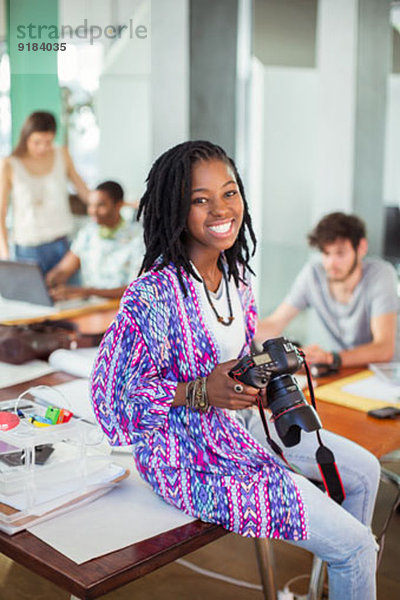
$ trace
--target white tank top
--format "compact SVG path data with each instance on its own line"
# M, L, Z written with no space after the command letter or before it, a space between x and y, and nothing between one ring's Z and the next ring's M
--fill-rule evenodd
M68 199L66 167L61 148L55 147L54 161L51 171L45 175L34 175L29 172L19 158L11 156L9 160L12 167L12 188L11 192L13 231L13 242L19 245L34 246L53 241L72 232L72 216L70 212Z

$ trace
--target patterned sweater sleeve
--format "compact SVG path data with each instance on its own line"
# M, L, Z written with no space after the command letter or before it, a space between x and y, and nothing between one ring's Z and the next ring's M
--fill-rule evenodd
M102 341L92 375L91 388L92 404L96 417L109 439L109 443L114 446L129 445L158 428L164 428L176 390L177 381L163 378L161 372L156 368L138 325L129 313L122 309L106 333Z
M244 281L240 282L239 288L246 325L246 340L249 347L253 339L258 321L257 309L251 283L250 273L244 273L243 276Z

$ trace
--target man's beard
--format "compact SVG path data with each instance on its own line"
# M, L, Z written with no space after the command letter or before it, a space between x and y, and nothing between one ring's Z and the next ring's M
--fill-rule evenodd
M338 277L331 277L328 273L328 278L330 282L336 282L334 283L344 282L353 274L356 269L358 265L358 256L356 252L355 255L353 263L348 271L345 275Z

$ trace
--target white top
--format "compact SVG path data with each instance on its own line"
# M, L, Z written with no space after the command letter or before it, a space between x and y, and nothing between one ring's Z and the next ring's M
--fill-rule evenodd
M13 210L13 240L16 244L26 246L34 246L53 241L72 232L72 217L69 206L68 198L66 165L60 148L56 146L54 154L54 161L51 171L45 175L35 175L29 172L19 158L13 156L9 158L12 169L12 183L11 198Z
M234 319L230 326L226 326L220 323L211 307L206 295L203 284L194 278L192 280L196 288L200 303L205 324L212 335L219 351L219 359L220 363L233 359L238 358L245 343L245 325L242 307L239 294L233 276L228 283L229 291ZM215 293L209 291L210 296L218 313L226 320L229 315L229 308L226 287L223 277L219 286Z

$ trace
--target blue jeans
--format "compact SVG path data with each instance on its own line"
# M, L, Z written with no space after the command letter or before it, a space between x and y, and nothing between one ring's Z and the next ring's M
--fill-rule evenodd
M63 237L54 241L34 246L24 246L16 244L15 247L15 257L17 261L33 261L37 263L44 274L51 270L63 257L69 249L69 243L67 237Z
M15 259L20 262L29 261L36 262L44 275L54 267L64 256L68 252L70 244L67 237L63 237L54 241L34 246L29 246L15 245L14 247ZM76 272L72 276L68 281L69 285L81 285L80 272Z
M321 434L322 441L333 451L347 497L341 506L336 503L306 478L297 474L291 474L302 495L308 517L308 539L304 541L290 542L313 553L326 562L328 566L329 588L329 600L376 600L376 584L375 580L377 545L370 528L379 483L380 469L378 460L368 451L347 439L324 430ZM315 458L315 452L318 446L316 434L302 431L300 444L290 448L285 448L277 435L273 424L269 422L270 435L283 449L285 457L299 468L308 477L321 481L321 477ZM236 412L238 420L263 446L269 449L258 411L251 409Z

